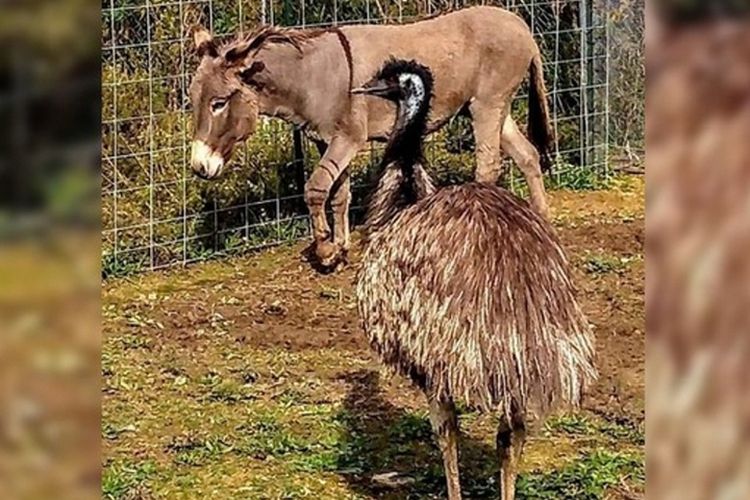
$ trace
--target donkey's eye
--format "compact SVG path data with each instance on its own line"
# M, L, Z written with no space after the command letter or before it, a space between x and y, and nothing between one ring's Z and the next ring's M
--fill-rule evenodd
M213 113L217 113L223 110L226 106L229 100L225 99L217 99L211 102L211 109Z

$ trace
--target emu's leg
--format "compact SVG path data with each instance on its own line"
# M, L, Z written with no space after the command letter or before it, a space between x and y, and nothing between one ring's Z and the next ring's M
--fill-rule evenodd
M501 500L515 500L515 486L518 469L519 467L526 435L525 424L522 416L514 413L510 423L504 418L502 418L498 428L497 439L497 449L500 465L499 487Z
M505 118L502 130L501 141L503 150L511 156L523 174L529 187L531 206L546 219L550 217L540 164L540 155L534 146L519 129L508 112Z
M472 116L476 147L475 145L477 164L475 174L475 181L493 184L497 182L501 170L500 141L501 125L503 121L503 114L507 107L504 102L500 103L488 103L478 99L471 103L469 107Z
M430 420L442 454L447 485L448 500L461 500L461 495L459 474L458 451L458 436L459 432L455 406L453 402L440 400L428 395L430 407Z
M321 263L325 264L335 258L338 248L329 240L330 234L330 229L326 220L324 208L333 184L346 169L349 163L359 149L359 145L347 137L335 137L318 164L313 171L305 186L305 201L310 212L316 254Z
M340 257L345 257L350 247L349 211L351 200L351 183L349 170L347 167L341 174L334 187L334 192L332 197L331 204L333 211L334 224L333 243L337 250L329 262L320 262L326 266L332 265Z

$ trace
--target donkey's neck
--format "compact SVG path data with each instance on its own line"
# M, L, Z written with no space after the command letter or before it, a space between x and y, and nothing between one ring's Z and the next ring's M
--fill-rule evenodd
M303 101L305 89L299 83L304 81L300 61L305 56L292 47L283 45L271 45L261 52L258 58L263 60L269 72L269 81L265 91L261 93L260 106L260 113L267 116L281 118L297 125L302 125L305 121L304 111L300 105Z
M269 89L260 95L260 111L263 115L278 117L296 125L305 126L325 140L329 140L336 129L336 123L347 112L350 100L348 66L345 53L338 38L335 33L326 33L302 43L300 51L288 45L272 44L263 49L258 55L268 69Z

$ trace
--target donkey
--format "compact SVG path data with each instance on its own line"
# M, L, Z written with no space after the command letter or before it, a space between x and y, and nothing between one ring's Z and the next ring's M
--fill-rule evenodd
M322 29L285 29L265 26L220 47L202 26L193 30L194 43L201 60L190 86L195 126L190 166L199 177L212 180L220 175L236 143L243 141L255 131L259 114L279 117L300 127L318 144L322 157L306 183L304 197L311 216L315 253L323 266L334 265L350 247L348 212L351 197L348 164L369 140L386 141L395 119L396 106L391 102L371 96L350 94L352 89L363 84L390 57L417 61L430 67L434 75L434 98L426 131L436 131L460 111L471 113L476 143L476 181L495 184L501 172L501 146L516 162L528 182L532 206L543 216L549 216L541 170L549 165L549 152L554 140L551 128L540 51L526 23L517 15L498 7L473 7L405 25L355 25ZM530 77L528 140L510 116L511 100L526 76ZM323 210L329 197L334 214L333 238Z

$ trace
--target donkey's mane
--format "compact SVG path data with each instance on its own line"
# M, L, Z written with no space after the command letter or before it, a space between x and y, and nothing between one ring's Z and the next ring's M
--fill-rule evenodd
M325 34L333 32L336 28L320 28L300 29L263 25L245 35L239 36L224 45L223 49L227 51L239 45L249 43L250 49L256 51L269 44L277 43L290 45L301 52L304 44Z

